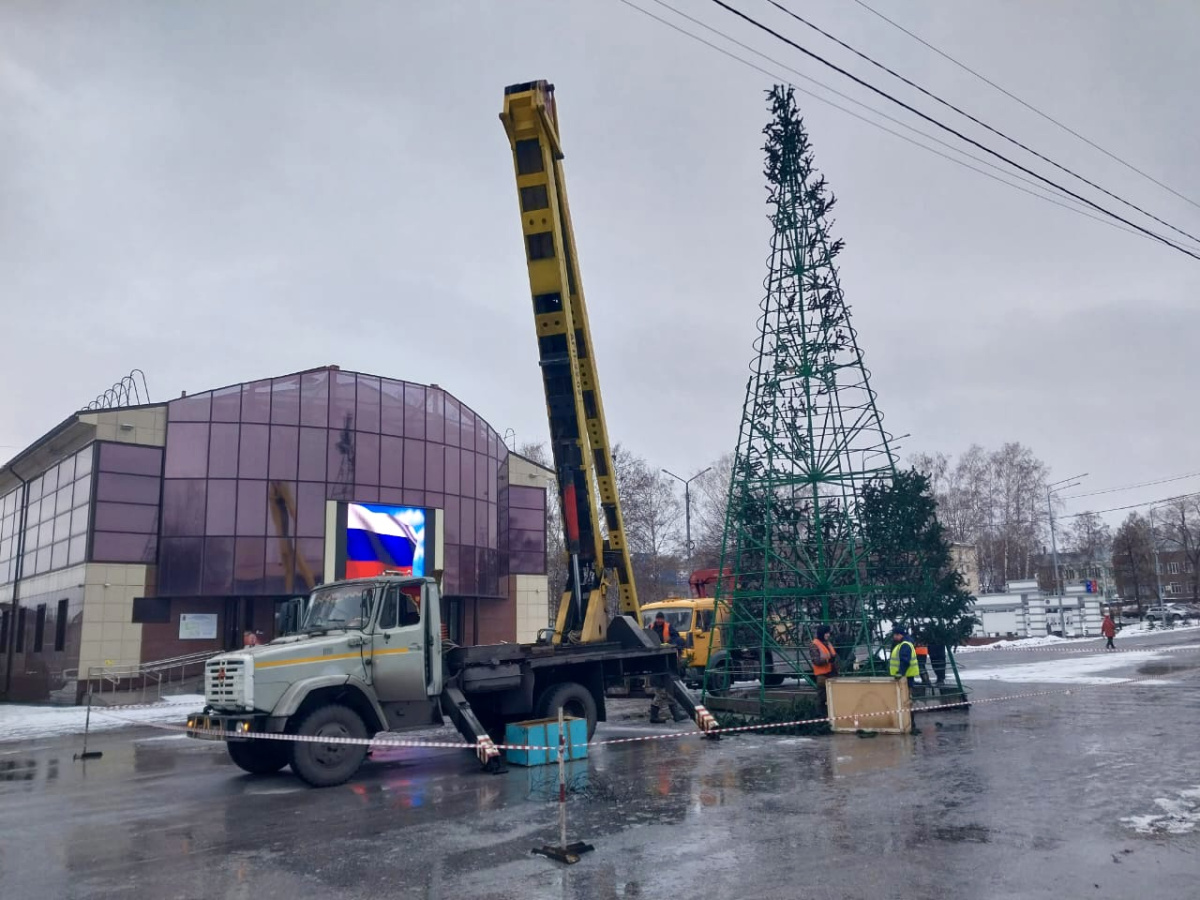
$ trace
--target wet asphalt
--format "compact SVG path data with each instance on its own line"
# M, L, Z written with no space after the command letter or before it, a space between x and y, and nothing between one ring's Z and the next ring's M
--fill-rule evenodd
M570 868L530 854L531 848L557 840L554 767L481 774L469 753L451 750L380 751L351 784L327 790L308 790L289 774L252 778L229 763L221 747L146 728L101 733L92 742L102 759L75 763L78 736L0 745L0 897L152 900L348 898L822 898L1194 898L1200 895L1200 828L1176 834L1140 833L1122 818L1155 814L1200 785L1200 646L1155 660L1118 655L1106 676L1154 676L1169 683L1097 687L976 680L991 667L1046 661L1050 654L995 650L961 657L974 700L1045 689L1065 692L926 715L916 736L802 738L756 734L709 742L693 737L603 747L570 767L569 839L589 841L596 849ZM647 701L618 701L598 738L659 734L643 717ZM1200 645L1200 631L1123 641L1129 647Z

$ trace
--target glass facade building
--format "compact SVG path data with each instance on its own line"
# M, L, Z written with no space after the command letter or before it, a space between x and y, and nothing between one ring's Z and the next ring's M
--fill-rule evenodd
M516 576L544 576L546 569L546 491L542 485L514 484L508 476L510 454L495 429L468 406L441 388L327 367L188 395L153 407L155 420L136 428L123 421L146 407L77 415L59 428L90 442L33 477L9 463L15 486L0 496L0 609L4 617L0 653L14 661L19 617L22 634L33 626L22 596L21 583L65 568L81 589L87 578L70 567L107 566L104 587L111 587L110 573L129 582L129 614L121 626L137 626L142 661L238 645L246 628L269 635L280 628L280 605L325 581L325 509L328 499L443 509L446 613L458 640L515 638L503 605L512 601ZM215 615L221 623L211 642L182 639L180 615ZM82 604L74 594L64 610L88 606L86 592ZM32 458L41 448L36 444L21 455ZM121 641L135 639L127 628Z

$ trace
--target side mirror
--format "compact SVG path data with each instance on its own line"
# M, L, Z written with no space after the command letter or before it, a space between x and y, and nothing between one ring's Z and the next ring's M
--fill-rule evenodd
M370 589L364 589L360 598L360 618L364 626L366 625L370 615L372 592Z

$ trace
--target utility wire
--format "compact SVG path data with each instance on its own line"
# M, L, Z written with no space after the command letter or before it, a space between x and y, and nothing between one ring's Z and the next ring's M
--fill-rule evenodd
M882 118L912 133L1027 185L1045 190L1034 181L972 154L869 105L731 36L662 0L651 0L657 5L727 41L866 111ZM775 79L781 79L777 73L772 73L636 5L628 0L619 1L688 37L722 53L728 57L751 67ZM824 98L798 88L809 96L893 135L893 131L855 114ZM895 135L945 158L943 154L901 135ZM1065 194L1056 191L1053 195L1070 202ZM1072 205L1080 214L1097 219ZM964 165L957 160L949 160Z
M1156 506L1176 501L1200 497L1200 491L1138 503L1097 510L1086 510L1082 512L1055 516L1056 521L1081 517L1087 515L1130 510L1150 506ZM1024 521L1005 521L995 522L986 520L973 522L967 527L991 527L1034 526L1041 524L1041 519Z
M1143 482L1135 484L1060 497L1063 501L1099 495L1126 491L1138 488L1163 484L1200 477L1200 471L1187 474Z
M1193 259L1200 261L1200 254L1175 243L1169 239L1134 222L1092 201L990 148L851 73L721 0L711 0L718 6L860 85L980 150L1007 163L1022 172L1111 218Z
M1200 245L1200 238L1164 220L1028 146L944 99L826 31L788 8L776 0L766 0L774 7L874 66L945 107L963 116L975 124L1098 191Z
M799 92L912 145L1009 187L1125 233L1139 237L1143 235L1108 218L1098 216L1080 207L1061 192L1043 193L1046 189L1029 179L967 152L841 92L733 38L661 0L651 0L659 5L799 77L816 85L843 99L980 164L1035 188L1031 190L978 168L897 132L808 90L794 85ZM628 0L618 0L623 4L681 34L777 81L789 81L786 77L771 71L671 22Z
M1199 209L1200 204L1113 153L1009 91L972 68L925 40L902 25L872 7L862 0L853 0L860 6L971 75L982 81L1027 109L1139 175L1173 195Z

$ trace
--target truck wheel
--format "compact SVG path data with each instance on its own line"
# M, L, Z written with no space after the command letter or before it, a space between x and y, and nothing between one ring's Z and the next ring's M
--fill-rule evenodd
M710 666L707 671L705 686L709 694L718 695L731 689L733 681L729 657L723 657Z
M304 740L293 742L291 750L291 766L296 775L311 786L324 787L342 784L353 776L360 766L367 752L366 744L325 743ZM301 720L295 731L297 735L305 737L348 738L362 739L366 737L366 728L360 716L348 707L336 704L315 708Z
M239 767L250 774L261 775L276 773L290 762L289 743L281 740L259 739L244 741L229 741L226 745L231 760Z
M563 708L565 715L587 720L587 737L590 741L594 734L598 719L596 702L590 691L578 683L565 682L553 686L544 693L538 705L538 716L545 718L556 717L559 707Z

